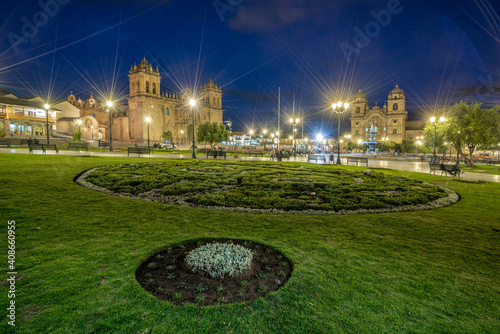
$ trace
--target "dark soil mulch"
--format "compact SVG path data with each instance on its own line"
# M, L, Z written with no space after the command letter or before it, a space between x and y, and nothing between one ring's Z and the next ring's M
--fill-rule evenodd
M136 272L136 279L143 288L160 300L168 301L176 305L182 305L190 303L202 306L250 301L266 295L270 292L279 290L290 278L293 267L291 261L274 249L264 245L244 240L212 240L202 240L179 245L163 250L149 258L140 265ZM223 279L213 278L203 273L195 272L188 268L185 262L185 256L192 250L204 244L215 242L232 242L254 251L251 269L234 278L227 277Z

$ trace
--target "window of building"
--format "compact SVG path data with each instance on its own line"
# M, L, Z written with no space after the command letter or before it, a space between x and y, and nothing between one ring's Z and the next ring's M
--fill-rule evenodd
M395 103L393 105L393 110L398 110L398 105L399 104Z
M169 109L167 106L166 111L166 115L169 115Z
M156 85L157 84L153 83L153 94L156 94Z
M393 134L397 134L397 129L393 129Z
M357 107L356 109L356 113L359 113L360 111L360 107Z
M149 82L146 81L146 93L149 93Z
M393 120L393 123L396 124L397 122L397 120Z
M355 135L359 135L359 130L356 130L355 133Z

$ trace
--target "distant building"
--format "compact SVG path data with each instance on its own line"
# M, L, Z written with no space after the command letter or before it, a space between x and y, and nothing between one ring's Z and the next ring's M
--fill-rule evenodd
M369 139L369 130L372 123L376 132L375 140L380 141L384 138L388 138L388 140L396 143L400 143L404 140L413 140L422 133L423 127L423 122L413 121L408 121L408 114L406 108L405 92L398 85L389 93L387 103L381 108L377 106L370 109L366 95L359 90L350 106L351 110L350 118L351 122L351 141L356 142L360 139L364 141Z
M188 86L180 95L170 92L161 92L160 87L161 77L157 68L155 70L144 58L140 64L131 66L129 73L129 92L128 105L114 103L112 110L112 132L113 140L129 142L145 142L148 138L146 117L150 117L149 132L150 141L155 142L164 141L163 134L176 144L185 144L191 142L193 134L193 124L192 111L189 102L193 95ZM84 138L101 138L109 141L109 116L106 101L97 101L91 94L89 99L83 100L71 94L68 97L68 102L80 110L80 115L85 126L82 132ZM205 121L216 122L222 124L223 113L222 106L222 89L210 80L197 92L194 119L195 132L198 124ZM69 122L70 118L63 121Z

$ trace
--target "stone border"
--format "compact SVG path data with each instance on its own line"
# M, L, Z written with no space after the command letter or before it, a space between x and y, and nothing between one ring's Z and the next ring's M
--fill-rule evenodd
M416 205L396 206L391 208L371 209L344 210L336 211L313 210L311 209L299 211L293 210L289 211L274 209L256 209L240 207L225 207L196 205L185 201L192 195L184 195L169 196L161 195L159 189L155 189L138 195L134 195L129 193L117 193L107 189L95 185L87 181L86 178L91 172L109 166L100 166L102 167L93 168L84 172L75 178L75 182L80 185L89 189L116 196L156 202L166 204L172 204L223 211L228 211L244 213L273 214L326 215L342 215L365 214L381 213L402 212L419 211L430 210L445 207L456 203L460 200L460 196L455 192L447 188L424 182L424 184L435 186L443 190L449 196L423 204ZM232 186L221 188L224 190Z

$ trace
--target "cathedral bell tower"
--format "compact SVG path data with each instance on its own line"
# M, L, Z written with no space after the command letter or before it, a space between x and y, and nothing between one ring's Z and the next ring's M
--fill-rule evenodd
M129 72L129 86L130 90L129 99L129 136L132 141L143 141L147 136L146 131L147 125L145 121L146 116L156 119L150 130L152 138L160 138L157 133L161 131L155 127L161 128L162 121L160 106L162 99L160 91L160 83L161 77L157 68L153 69L152 65L144 58L140 64L132 66Z
M405 112L405 104L406 102L405 97L405 93L397 84L396 87L389 93L388 97L387 106L387 110L388 114L395 113L401 113Z

